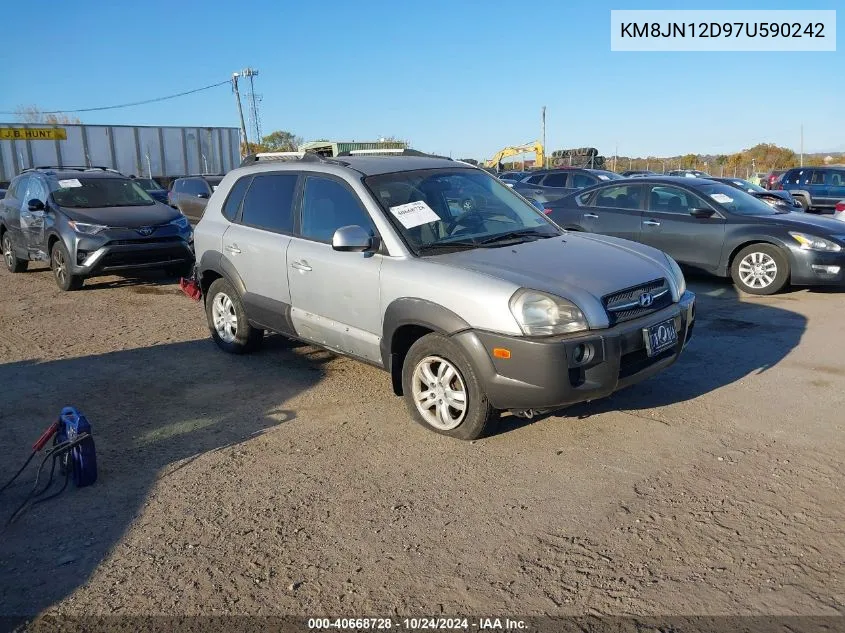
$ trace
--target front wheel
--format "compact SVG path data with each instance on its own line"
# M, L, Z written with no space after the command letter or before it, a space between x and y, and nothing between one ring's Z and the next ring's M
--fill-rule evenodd
M84 278L77 275L71 274L71 259L66 248L61 240L57 240L52 247L50 256L51 266L56 282L59 288L64 291L74 291L80 289L84 282Z
M25 260L19 259L15 254L10 234L7 232L3 234L2 243L2 249L4 261L8 270L13 273L18 273L26 271L29 263Z
M731 276L736 286L741 290L747 293L757 295L769 295L777 293L786 285L790 276L789 264L786 255L778 248L770 244L759 243L751 245L741 250L736 256L731 267Z
M232 354L244 354L255 350L262 344L264 334L263 330L250 326L242 301L233 286L226 280L221 278L214 281L211 285L207 294L206 309L208 323L212 338L221 349Z
M410 412L415 421L438 433L463 440L474 440L484 435L494 412L468 358L457 344L441 335L432 333L420 338L411 346L404 361L402 374L403 392Z

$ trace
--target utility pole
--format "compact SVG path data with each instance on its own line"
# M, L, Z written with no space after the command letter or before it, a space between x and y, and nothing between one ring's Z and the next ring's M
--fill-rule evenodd
M800 129L800 166L803 167L804 153L804 145L803 128L803 124L801 124Z
M613 166L613 171L615 172L617 167L618 153L618 142L615 147L614 159Z
M542 142L544 157L546 153L546 106L542 106L542 112L541 116L542 124L541 122L542 138ZM542 169L545 168L545 163L538 167Z
M250 91L248 96L251 102L250 107L250 118L254 128L256 143L259 143L261 138L260 119L257 104L257 99L254 90L254 77L258 75L259 71L251 68L247 68L241 71L241 76L247 78L248 76L250 83Z
M232 74L232 83L233 89L236 99L239 115L241 127L241 131L243 136L246 152L249 153L250 148L247 133L238 86L238 81L239 73L236 72Z

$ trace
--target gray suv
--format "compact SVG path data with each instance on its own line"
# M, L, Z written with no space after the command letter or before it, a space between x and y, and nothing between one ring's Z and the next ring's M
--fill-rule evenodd
M466 440L482 436L497 410L528 417L578 402L594 400L653 375L675 362L691 335L695 315L694 300L676 263L659 250L620 239L565 232L523 198L485 171L455 161L408 152L395 156L356 156L327 159L306 153L301 160L258 163L233 170L222 181L195 230L197 270L212 339L224 350L237 354L256 349L267 329L353 357L389 371L396 395L404 395L415 420L434 431Z

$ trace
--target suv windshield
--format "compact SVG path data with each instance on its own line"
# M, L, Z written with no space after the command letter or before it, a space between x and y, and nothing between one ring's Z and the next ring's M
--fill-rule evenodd
M154 179L141 179L139 178L134 181L143 189L147 191L156 190L160 190L164 188Z
M367 177L364 181L391 221L414 252L419 255L447 250L499 246L560 235L561 231L546 216L500 181L479 169L431 169L400 172Z
M753 196L737 188L720 183L697 185L696 190L708 197L732 213L743 215L772 215L786 213L776 210L768 204Z
M58 206L73 208L95 208L133 206L148 206L156 204L154 200L132 180L120 178L83 178L61 179L54 183L55 188L51 194L53 200Z

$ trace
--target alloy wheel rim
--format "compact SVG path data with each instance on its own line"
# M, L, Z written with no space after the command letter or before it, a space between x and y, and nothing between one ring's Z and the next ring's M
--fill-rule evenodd
M412 391L414 402L418 411L426 422L434 428L445 431L451 430L459 426L465 420L467 409L467 392L464 381L460 373L452 363L438 356L428 356L420 361L414 369Z
M237 315L235 311L234 304L230 297L224 293L217 293L213 299L212 304L212 319L215 330L222 340L228 343L234 342L237 335Z
M58 248L54 250L53 257L54 270L57 279L60 283L64 284L67 272L64 257L61 251Z
M769 254L762 252L753 252L744 257L739 264L739 275L741 280L746 286L756 289L763 289L774 283L778 273L778 268L777 263Z
M12 250L11 241L8 235L3 236L3 252L5 260L9 268L12 268L14 265L14 255Z

